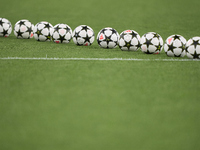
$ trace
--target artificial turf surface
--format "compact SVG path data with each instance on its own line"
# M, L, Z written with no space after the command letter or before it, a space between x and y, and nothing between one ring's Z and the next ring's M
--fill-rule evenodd
M34 150L58 150L62 149L75 150L125 150L129 149L148 150L199 150L200 128L200 92L200 61L155 61L155 59L170 59L163 51L158 55L146 55L139 50L135 52L123 52L118 48L109 50L100 48L96 41L89 47L82 47L74 45L72 41L68 44L56 44L52 42L38 42L34 40L16 39L13 33L7 38L0 38L0 58L13 57L31 58L35 57L64 58L124 58L149 59L151 61L101 61L73 60L69 61L61 60L0 60L0 150L19 150L23 149ZM101 1L93 0L83 1L79 0L69 1L41 1L37 0L31 1L19 0L1 1L1 16L10 20L13 26L19 19L28 19L35 24L41 21L48 21L54 25L58 23L67 23L73 30L77 25L86 24L93 28L96 35L100 29L109 26L115 28L119 33L127 29L134 29L141 35L150 31L158 32L164 39L173 34L181 34L187 39L200 34L199 23L199 9L200 1L196 0L169 1L151 0L131 0L117 1L111 0Z

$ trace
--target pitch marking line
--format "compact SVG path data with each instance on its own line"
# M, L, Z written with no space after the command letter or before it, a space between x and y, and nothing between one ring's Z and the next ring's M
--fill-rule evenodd
M5 58L0 58L2 60L81 60L96 61L166 61L171 62L175 61L179 62L180 60L180 62L191 61L200 61L199 59L172 59L174 58L168 59L145 59L129 58L55 58L39 57L32 57L34 58L28 57L27 58L21 57L3 57Z

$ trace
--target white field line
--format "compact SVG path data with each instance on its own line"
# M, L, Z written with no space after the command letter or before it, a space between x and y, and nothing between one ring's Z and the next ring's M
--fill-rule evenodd
M24 57L26 58L22 57L2 57L4 58L0 58L2 60L79 60L96 61L164 61L171 62L175 61L179 62L180 60L180 62L191 61L200 61L199 59L177 59L179 58L173 59L174 58L168 59L145 59L129 58L55 58L39 57Z

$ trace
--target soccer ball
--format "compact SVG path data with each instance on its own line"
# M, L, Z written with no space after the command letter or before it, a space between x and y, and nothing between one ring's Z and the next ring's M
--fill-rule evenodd
M20 38L29 39L33 37L33 31L34 25L28 20L20 20L15 24L14 29L14 35L18 38Z
M137 51L140 47L140 36L136 31L132 30L127 30L123 31L120 35L119 42L119 46L122 51Z
M186 40L183 36L179 35L172 35L168 37L165 42L164 46L164 50L167 55L173 57L184 57L186 53L185 49L185 45L187 41Z
M142 53L143 52L147 54L159 54L162 50L163 44L163 40L161 36L157 33L153 32L149 32L147 33L142 36L140 41Z
M118 32L114 29L109 27L105 28L104 28L101 30L100 31L97 36L97 41L100 47L109 49L109 48L111 49L117 47L118 43L119 36Z
M11 34L12 30L12 26L10 21L5 18L0 18L0 36L5 37L7 37Z
M188 58L195 59L196 58L200 59L200 37L194 37L190 39L189 39L186 44L186 54Z
M52 40L56 43L69 43L72 37L72 29L66 24L58 24L54 26L54 30L52 36Z
M49 22L43 21L38 23L37 23L34 28L33 30L34 36L34 38L38 41L51 41L51 37L53 33L53 27Z
M74 43L79 46L83 46L81 45L87 46L91 45L94 41L94 32L91 27L90 27L86 25L81 25L77 27L76 27L72 34L73 40Z

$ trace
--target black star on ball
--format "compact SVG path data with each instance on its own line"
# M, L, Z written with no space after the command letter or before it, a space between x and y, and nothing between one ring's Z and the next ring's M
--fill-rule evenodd
M6 23L2 21L2 18L0 21L0 25L3 26L3 23Z
M183 44L179 47L177 48L181 48L183 52L186 48L185 45L186 44L181 43Z
M160 44L156 46L157 50L159 50L160 51L162 47L163 46L159 43Z
M141 45L139 41L137 45L134 45L138 48L137 49L141 47Z
M88 26L83 26L82 29L87 31L88 30L89 30Z
M112 29L111 32L112 30L112 34L117 34L116 30Z
M8 30L3 29L3 33L2 31L3 35L4 36L8 34Z
M150 45L154 45L151 43L151 38L150 40L146 39L146 42L144 44L148 45L147 46L148 49Z
M90 36L89 38L87 34L85 38L84 36L83 39L85 39L85 42L89 42L90 38Z
M75 32L74 36L77 40L77 38L82 36L79 35L79 32Z
M43 28L48 28L49 29L51 27L49 23L45 24L45 27Z
M24 23L26 22L24 21L20 21L19 23L20 27L22 25L26 25Z
M22 37L23 31L22 33L19 29L16 33L17 33L17 37Z
M51 36L50 33L45 37L47 38L46 41L49 40L51 40Z
M131 46L131 41L127 42L128 41L125 41L125 45L128 49L129 50L132 45Z
M150 53L148 49L147 52L143 52L146 54L152 54L151 51Z
M27 27L27 31L28 31L30 35L32 31L32 27Z
M67 30L65 31L68 32L70 31L70 28L67 27L63 29Z
M101 33L104 33L105 34L106 29L103 29L102 28Z
M196 50L197 45L199 45L199 40L193 40L193 43L190 45L194 45L194 46Z
M55 29L53 30L58 32L59 29L62 29L58 26L57 26L54 28Z
M133 36L131 37L137 37L137 34L136 33L132 31L130 34L131 35Z
M153 37L154 38L159 38L160 37L156 32Z
M58 41L59 39L61 42L62 43L65 39L65 37L64 39L65 35L63 36L59 35Z
M105 39L108 45L111 40L111 36L107 36L109 37L105 37L107 38Z
M169 48L167 49L172 52L173 52L173 49L177 47L174 47L173 45L173 41L171 45L168 45Z
M180 36L176 35L174 35L174 40L178 39L179 40L180 40Z
M36 32L36 33L38 36L43 34L41 32L42 30L43 29L39 30L39 28Z
M195 49L194 54L192 54L192 55L194 59L198 58L199 60L199 53L198 55Z
M127 34L122 33L120 36L120 38L124 39L124 36Z

